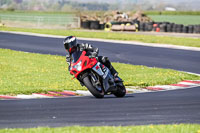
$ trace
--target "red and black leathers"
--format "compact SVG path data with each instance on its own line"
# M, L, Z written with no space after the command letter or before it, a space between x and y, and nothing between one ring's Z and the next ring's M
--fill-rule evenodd
M110 69L111 73L113 76L117 76L118 73L117 72L111 64L111 63L108 58L109 57L102 56L98 56L99 50L99 49L94 47L90 44L86 43L85 44L83 43L81 44L77 44L76 50L82 51L86 51L88 56L91 57L97 57L99 61L100 62ZM68 53L68 55L66 55L66 60L69 65L70 65L71 59L72 61L71 53Z

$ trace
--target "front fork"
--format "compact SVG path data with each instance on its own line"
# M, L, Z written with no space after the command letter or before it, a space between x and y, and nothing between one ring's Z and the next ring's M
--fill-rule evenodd
M90 75L92 82L93 80L93 85L99 85L100 84L100 80L98 76L97 76L92 72L88 75Z
M94 72L87 71L85 72L81 74L79 74L81 75L77 77L79 78L77 78L81 85L81 86L85 86L83 82L83 80L86 76L90 76L91 77L92 83L94 86L101 85L99 77L94 74Z

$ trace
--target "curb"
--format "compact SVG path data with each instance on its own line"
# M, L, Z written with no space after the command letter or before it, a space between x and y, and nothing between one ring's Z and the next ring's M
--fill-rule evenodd
M32 95L28 95L20 94L16 96L0 95L0 99L2 100L17 99L31 99L46 98L61 98L68 97L79 96L79 94L73 91L66 91L60 92L52 91L48 91L48 94L42 93L32 93Z
M147 90L154 91L164 91L173 90L182 89L186 89L200 86L200 80L194 80L196 81L189 80L186 80L182 81L176 84L166 85L158 85L154 86L146 87Z
M0 95L0 100L12 100L27 99L31 99L48 98L65 98L70 97L87 96L92 96L92 94L88 91L81 90L73 91L68 91L67 90L60 92L52 91L48 91L48 93L47 94L41 93L33 93L32 95L28 95L20 94L16 96ZM126 88L127 92L127 94L144 93L152 92L165 91L175 90L182 89L187 89L200 86L200 80L185 80L176 84L166 85L161 85L151 86L144 88L136 89L132 87L128 88Z

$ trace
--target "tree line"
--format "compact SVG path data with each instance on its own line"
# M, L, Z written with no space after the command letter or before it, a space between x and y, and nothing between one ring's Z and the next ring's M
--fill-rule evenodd
M155 2L144 0L141 1L143 2L138 2L138 0L128 0L119 0L115 2L111 3L101 2L92 1L94 2L88 1L84 2L80 2L77 0L0 0L0 9L5 10L28 10L47 11L78 11L100 11L119 10L127 11L134 10L147 10L164 11L166 7L171 7L175 8L179 11L181 11L194 10L185 3L180 4L182 5L174 5L160 1Z

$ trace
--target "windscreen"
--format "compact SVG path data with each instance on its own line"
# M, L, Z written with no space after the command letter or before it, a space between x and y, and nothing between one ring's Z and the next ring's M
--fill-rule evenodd
M82 53L82 51L76 51L72 53L72 61L73 63L77 62L80 57Z

